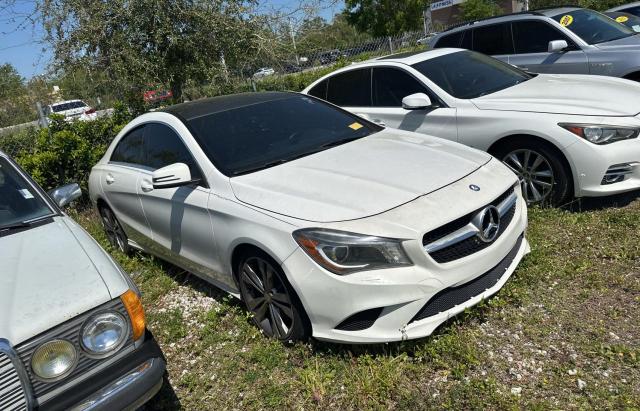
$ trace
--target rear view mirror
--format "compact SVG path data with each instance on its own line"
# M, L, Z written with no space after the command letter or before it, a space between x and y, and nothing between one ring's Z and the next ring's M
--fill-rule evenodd
M192 180L189 168L185 163L175 163L156 170L152 175L153 188L156 189L169 188L173 188L191 184L196 182Z
M416 93L411 95L407 96L402 99L402 107L407 110L419 110L428 108L433 105L430 99L426 94L422 93Z
M65 207L75 200L81 197L82 193L80 188L77 183L72 183L49 191L50 196L59 207Z
M569 47L567 41L565 40L553 40L549 42L548 47L548 52L551 53L559 52L563 51Z

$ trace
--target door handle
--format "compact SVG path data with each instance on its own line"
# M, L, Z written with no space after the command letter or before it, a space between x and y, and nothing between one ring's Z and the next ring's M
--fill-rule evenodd
M112 174L110 174L110 173L106 175L105 180L108 185L113 184L115 181L115 179Z
M152 183L147 180L142 180L141 185L141 187L142 191L147 192L149 192L153 190L154 188Z

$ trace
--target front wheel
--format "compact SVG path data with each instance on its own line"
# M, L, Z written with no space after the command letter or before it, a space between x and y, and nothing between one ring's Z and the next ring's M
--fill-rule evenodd
M289 285L281 268L269 257L264 253L255 251L246 255L241 260L238 266L238 277L241 296L247 308L253 315L253 322L262 330L264 334L282 341L303 340L307 338L308 334L305 319L305 315L296 295Z
M571 197L571 185L570 173L556 153L541 144L530 144L503 148L497 155L518 177L522 186L523 197L529 205L543 205L547 204L558 206L566 203Z

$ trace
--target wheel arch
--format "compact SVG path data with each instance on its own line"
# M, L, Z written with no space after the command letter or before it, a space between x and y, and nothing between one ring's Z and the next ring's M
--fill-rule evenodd
M634 81L636 81L640 82L640 68L635 68L634 70L622 76L622 78Z
M555 144L547 139L542 137L530 134L514 134L512 135L504 136L492 143L490 147L487 150L488 153L497 157L499 150L509 144L516 144L521 141L524 144L534 141L537 143L542 145L556 153L561 161L570 173L571 177L572 189L575 195L578 185L577 177L574 165L572 163L568 158L564 151Z

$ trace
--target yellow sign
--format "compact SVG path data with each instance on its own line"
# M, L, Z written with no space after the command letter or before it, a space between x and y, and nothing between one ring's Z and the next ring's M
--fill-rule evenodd
M566 27L572 24L574 19L573 16L569 15L564 15L560 20L560 24Z
M363 127L364 126L357 122L355 122L351 124L350 123L349 127L354 130L357 130Z
M620 16L615 19L615 20L620 23L624 23L628 21L630 19L626 16Z

